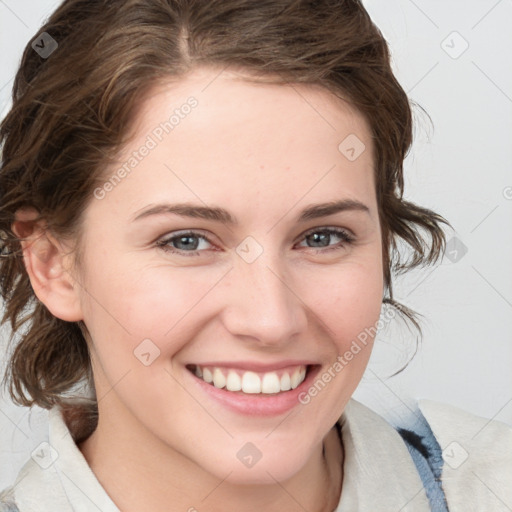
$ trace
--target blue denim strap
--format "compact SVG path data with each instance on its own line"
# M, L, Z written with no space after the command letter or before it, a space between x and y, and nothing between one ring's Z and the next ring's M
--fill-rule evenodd
M411 426L407 428L397 428L408 449L415 464L423 484L433 512L449 512L448 506L442 485L441 476L443 464L442 451L426 419L418 408Z

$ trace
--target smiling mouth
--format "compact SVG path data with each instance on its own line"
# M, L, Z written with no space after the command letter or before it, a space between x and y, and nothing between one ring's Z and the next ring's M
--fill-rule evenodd
M293 366L275 371L265 372L260 372L246 371L234 368L223 368L211 366L187 365L187 369L197 377L208 384L217 388L236 393L251 394L273 395L292 390L298 387L305 379L310 369L310 365L303 365Z

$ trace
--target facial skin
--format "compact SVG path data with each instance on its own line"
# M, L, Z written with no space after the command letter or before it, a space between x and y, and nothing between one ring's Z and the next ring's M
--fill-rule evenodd
M50 309L75 320L83 319L89 331L95 384L99 403L99 427L80 448L103 486L121 510L172 510L312 510L332 510L339 499L339 452L333 427L361 379L371 351L371 340L307 406L299 403L285 414L251 415L233 411L204 392L186 365L210 362L251 362L269 365L283 361L304 361L320 366L319 376L347 351L360 332L378 322L383 292L382 245L373 175L372 144L368 124L353 108L321 88L250 83L234 72L200 68L180 82L157 88L141 109L134 138L119 157L120 164L105 172L106 180L143 145L154 129L192 96L199 103L143 160L101 199L93 198L85 212L82 233L83 263L73 281L65 271L74 310L66 313L56 294L39 293ZM239 222L234 225L165 213L134 218L154 205L183 203L227 209ZM304 207L341 200L357 201L367 206L301 222L296 220ZM339 143L354 133L367 147L353 162L338 150ZM263 455L253 467L247 468L236 455L250 441ZM151 359L157 346L160 355L146 367L133 353L146 338ZM327 234L323 245L307 234L321 236L327 227L342 229L354 239L351 243ZM260 247L263 252L250 264L236 250L250 236L250 252ZM180 245L180 235L189 230L197 231L194 239ZM158 243L173 236L166 246L183 254L166 252ZM327 460L321 455L324 442L329 445Z

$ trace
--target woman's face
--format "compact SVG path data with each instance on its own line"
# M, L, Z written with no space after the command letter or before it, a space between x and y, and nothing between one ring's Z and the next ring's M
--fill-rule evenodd
M80 299L82 316L89 331L100 420L120 437L133 440L129 448L135 453L153 447L162 455L177 454L217 477L240 483L260 483L288 479L320 452L322 440L336 422L360 380L370 355L372 338L363 334L378 321L383 291L381 238L373 174L372 145L369 128L361 115L322 88L261 84L240 80L234 73L202 68L181 81L158 89L145 103L137 121L136 135L100 184L84 215Z

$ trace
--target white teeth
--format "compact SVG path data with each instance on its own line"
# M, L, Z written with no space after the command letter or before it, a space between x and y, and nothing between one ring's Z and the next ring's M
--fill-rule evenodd
M213 381L213 377L211 372L208 368L204 368L203 372L203 376L202 378L205 382L210 383L214 382Z
M290 372L284 371L280 378L277 372L267 372L261 375L251 371L242 372L233 369L209 368L196 365L193 371L197 377L214 386L219 389L226 388L226 390L234 392L241 391L248 394L275 394L297 388L305 379L306 373L306 366L296 367L290 377Z
M237 373L231 370L230 369L226 382L226 389L230 391L240 391L242 388L242 383L241 379Z
M292 389L294 389L300 384L301 380L300 381L301 375L301 373L299 369L296 369L293 373L291 377L291 385Z
M226 383L226 379L224 375L220 369L219 368L215 368L213 374L213 382L214 386L218 388L222 388L225 387Z
M282 391L287 391L291 389L291 382L289 373L285 372L282 376L281 378L280 385Z
M275 372L265 374L262 381L261 388L262 393L266 393L269 394L273 393L277 393L281 391L280 382L279 378Z
M261 393L261 380L257 374L253 372L248 371L243 374L242 380L242 391L245 393L250 393L252 394Z

